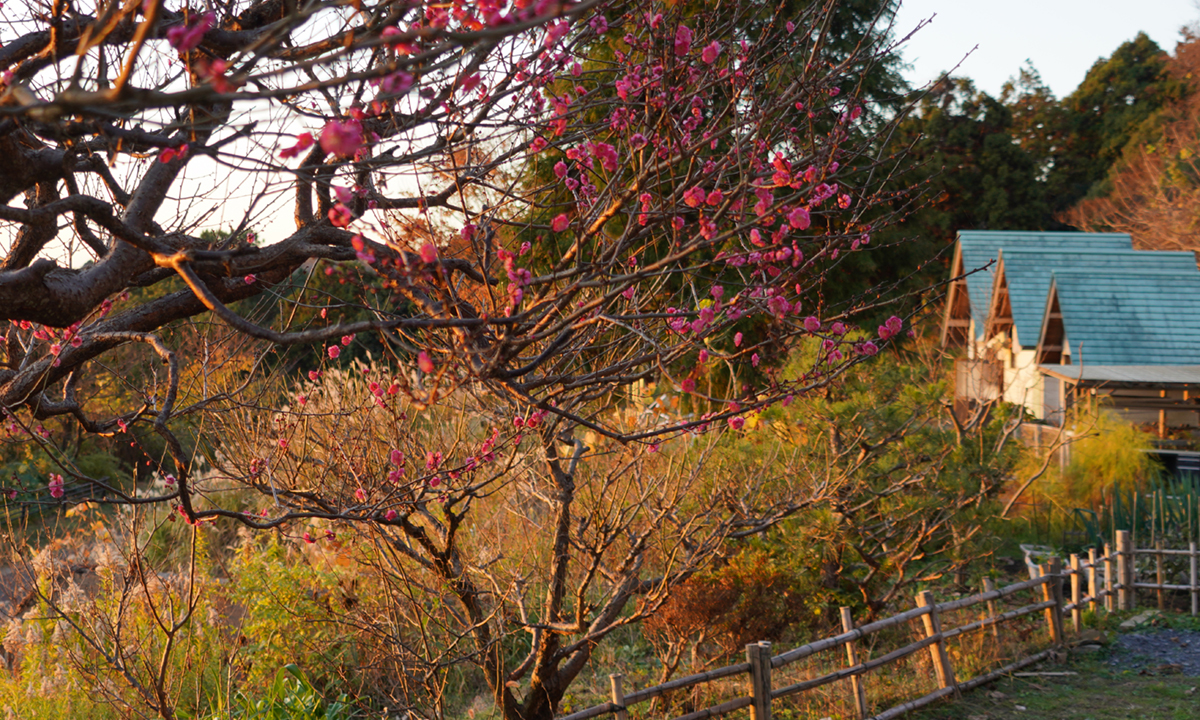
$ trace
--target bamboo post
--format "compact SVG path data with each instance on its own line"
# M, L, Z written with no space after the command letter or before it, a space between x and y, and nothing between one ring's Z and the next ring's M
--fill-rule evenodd
M988 618L994 621L998 614L996 604L994 600L988 600L986 603ZM983 578L983 584L985 593L989 593L995 590L995 586L994 581L990 578ZM999 639L999 623L992 621L991 630L994 638Z
M751 683L750 692L752 700L751 709L751 720L771 720L771 655L770 650L771 644L767 642L747 644L746 649L747 660L750 665Z
M1198 568L1197 543L1193 541L1189 543L1191 603L1191 614L1194 616L1200 614L1200 585L1198 585Z
M1089 607L1093 614L1098 613L1098 604L1097 600L1098 594L1098 585L1097 554L1095 548L1089 548L1088 553L1088 594L1090 598L1090 603Z
M623 674L610 674L611 698L611 702L617 709L612 713L617 720L628 720L628 715L625 706L625 698L622 685Z
M1081 603L1082 595L1081 591L1082 585L1082 572L1080 560L1078 554L1072 554L1069 559L1071 570L1071 601L1074 606L1071 613L1073 632L1080 633L1082 622L1082 612Z
M1114 571L1113 552L1110 544L1105 542L1104 549L1105 579L1105 609L1110 612L1116 609L1113 591L1114 589Z
M1162 549L1162 542L1161 537L1156 541L1156 581L1158 586L1157 593L1157 602L1159 611L1165 609L1164 592L1163 585L1165 584Z
M1132 586L1133 550L1129 531L1122 531L1116 532L1117 550L1118 592L1118 608L1123 611L1133 610L1134 606L1134 594Z
M1052 558L1049 564L1039 566L1039 570L1042 577L1047 577L1051 580L1042 586L1044 600L1054 604L1044 610L1051 643L1057 646L1063 642L1062 608L1063 602L1061 567L1060 561L1056 558Z
M931 593L927 591L923 591L917 594L917 607L929 607L930 611L922 617L927 639L937 636L936 642L930 646L931 655L939 689L952 688L958 693L957 685L944 640L941 637L941 625L939 615Z
M854 698L857 720L864 720L869 717L869 713L866 700L865 689L862 676L853 674L850 678ZM850 608L844 606L840 608L843 631L849 632L855 628ZM854 641L846 642L847 659L850 668L859 664Z

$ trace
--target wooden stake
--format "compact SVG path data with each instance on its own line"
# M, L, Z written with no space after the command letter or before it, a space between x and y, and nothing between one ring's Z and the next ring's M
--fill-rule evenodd
M1164 573L1162 549L1163 544L1160 536L1155 543L1157 552L1156 555L1156 579L1159 586L1157 590L1157 599L1158 609L1162 611L1165 607L1164 592L1162 586L1165 582Z
M988 600L986 603L988 619L994 620L997 616L997 608L994 600ZM984 578L983 583L985 593L989 593L995 590L995 586L994 581L990 578ZM991 630L994 638L999 639L999 623L993 622L991 625Z
M1120 530L1116 532L1117 551L1118 597L1118 608L1123 611L1133 610L1135 605L1134 592L1132 587L1133 577L1133 547L1129 531Z
M1082 583L1082 573L1080 560L1078 554L1072 554L1069 559L1071 570L1070 582L1071 592L1071 600L1073 607L1071 614L1072 620L1073 632L1080 633L1082 622L1081 593Z
M1189 543L1190 558L1190 576L1191 598L1191 614L1194 616L1200 614L1200 584L1198 584L1198 568L1197 543L1193 541Z
M1109 543L1105 543L1104 548L1105 582L1105 609L1110 612L1116 609L1115 601L1113 592L1114 588L1114 569L1113 552Z
M869 717L869 711L867 705L862 675L855 675L850 677L851 686L854 698L857 720L864 720ZM855 628L850 608L844 606L840 608L843 631L848 633ZM854 641L846 642L847 659L849 666L853 667L859 664Z
M1045 601L1054 602L1052 606L1046 608L1045 613L1051 644L1060 645L1063 641L1062 607L1063 603L1061 567L1057 558L1052 558L1049 564L1039 566L1039 571L1042 577L1047 577L1051 580L1043 585L1043 596Z
M1095 548L1089 548L1088 553L1089 562L1088 575L1088 594L1090 598L1090 609L1093 614L1098 613L1098 604L1097 600L1098 594L1098 581L1097 554Z
M771 720L771 661L770 643L766 642L747 644L746 649L747 660L750 664L751 678L750 694L752 699L751 710L751 720Z
M931 611L922 617L927 638L937 637L936 642L929 647L937 680L940 689L953 688L958 694L957 685L944 640L941 637L941 627L939 614L931 593L927 591L923 591L918 594L916 599L918 607L929 607Z
M625 698L622 685L623 674L610 674L611 697L611 701L618 709L613 712L616 720L628 720L628 714L625 708Z

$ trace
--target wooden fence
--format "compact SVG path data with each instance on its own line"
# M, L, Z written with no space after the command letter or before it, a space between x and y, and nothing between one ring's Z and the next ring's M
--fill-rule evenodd
M558 717L562 720L586 720L612 714L618 720L628 720L628 708L680 690L730 677L745 676L747 694L674 718L678 720L703 720L749 708L752 720L770 720L773 701L839 681L847 681L857 718L879 720L891 719L935 701L987 683L1049 657L1064 640L1064 622L1069 613L1074 631L1080 630L1083 609L1133 610L1136 589L1157 590L1159 607L1164 606L1164 591L1190 591L1193 616L1200 610L1196 542L1188 550L1133 548L1128 531L1117 531L1115 552L1106 544L1101 554L1091 549L1086 559L1071 554L1067 568L1057 558L1038 566L1038 577L997 589L986 579L983 593L935 604L929 591L918 593L914 609L855 628L849 607L841 608L842 633L772 656L770 642L747 644L745 662L685 677L625 694L622 675L610 675L611 701ZM1005 621L1043 612L1050 648L971 679L957 679L945 642L960 635L988 629L997 636ZM922 651L929 652L938 689L925 695L872 715L861 678L865 673ZM845 647L847 665L835 671L778 688L772 686L772 671L819 653ZM869 635L920 619L923 629L923 638L866 661L859 660L856 644ZM1186 555L1190 560L1190 584L1165 583L1164 558ZM981 605L987 610L980 620L951 628L942 627L945 613ZM1034 602L1006 612L998 612L997 600L1023 592L1035 592ZM1156 582L1140 582L1137 575L1136 559L1139 555L1155 557Z

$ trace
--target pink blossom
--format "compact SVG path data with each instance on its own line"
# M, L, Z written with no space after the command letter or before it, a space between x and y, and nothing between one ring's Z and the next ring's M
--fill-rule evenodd
M281 150L279 154L281 158L288 159L296 157L304 150L313 145L314 139L311 133L306 132L296 136L297 141L295 145Z
M315 540L309 532L304 532L302 538L305 543L312 544L316 542Z
M838 197L838 206L843 209L849 208L851 204L851 199L849 195L843 194Z
M426 374L430 374L434 372L435 366L427 352L422 350L418 353L418 357L417 361L419 369Z
M311 381L316 382L320 377L320 371L313 370L308 372L308 376Z
M391 463L396 466L399 467L403 466L405 461L404 453L398 449L392 449L389 458Z
M560 214L554 218L551 225L551 229L555 232L561 232L566 230L569 225L569 220L566 214Z
M244 282L248 285L253 285L256 281L256 276L253 274L247 274L244 278Z
M361 124L356 120L352 119L345 121L332 120L325 125L320 136L320 143L323 150L327 153L343 157L352 157L363 144L363 136Z
M736 430L741 430L745 423L745 419L739 416L735 416L728 419L728 424L731 429Z
M55 498L62 498L64 495L64 483L62 475L58 474L50 474L49 488L51 496Z
M757 368L760 362L760 357L757 353L753 353L751 357L751 362L753 367Z
M212 13L205 13L188 25L176 25L167 30L166 36L170 45L181 53L186 53L198 47L205 33L214 25L215 17Z
M353 216L349 209L343 204L339 202L334 205L328 212L328 216L330 223L336 227L347 227L353 220Z
M341 337L341 342L343 346L349 346L353 342L354 338L354 334L348 334Z
M734 337L734 343L735 347L740 347L743 341L743 333L737 332Z
M612 145L605 143L592 143L592 153L600 162L603 169L608 172L616 172L618 165L618 158L616 150Z
M421 247L419 251L420 256L423 262L427 264L433 264L437 259L437 249L432 243L426 242Z
M385 514L385 520L389 522L394 521L398 516L397 511L393 509L389 509Z
M443 454L439 451L432 451L427 454L426 468L432 470L437 469L441 464L443 460Z
M404 468L399 468L389 472L387 478L390 483L394 484L398 484L402 478L405 472Z
M878 346L874 343L870 341L866 341L859 346L859 351L863 354L869 356L875 355L878 351Z
M705 202L707 194L701 187L697 186L685 191L683 195L684 203L690 207L698 207Z
M556 176L561 179L567 174L569 168L563 161L559 161L553 166L553 171Z
M681 388L682 392L689 393L694 392L695 388L695 380L691 378L685 378L681 383Z
M355 498L360 502L367 502L367 493L365 489L360 487L355 490Z
M707 64L711 64L715 62L721 51L720 42L714 41L703 49L701 56L702 61Z
M831 327L831 333L840 336L846 334L846 327L843 323L839 322L834 322Z
M328 356L331 360L339 357L341 350L337 345L332 345L327 348L327 352Z
M706 199L707 204L714 207L719 205L723 200L723 195L722 191L718 189L715 189L709 193Z
M804 321L804 326L807 331L811 333L814 333L820 330L821 324L819 320L813 316L809 316Z
M278 443L280 449L285 450L288 448L289 442L286 438L279 438Z
M687 55L690 51L690 44L693 38L693 31L687 26L682 25L677 28L674 44L674 51L676 55L681 57Z
M785 30L790 34L794 31L795 27L794 23L788 20L785 24Z
M169 148L165 149L160 153L159 158L160 161L165 163L177 159L182 159L187 155L189 148L188 144L184 143L177 148Z
M400 95L406 92L412 87L414 80L412 75L403 71L396 71L385 76L378 81L378 86L383 93L390 95Z
M795 229L802 230L807 229L811 223L809 211L805 208L801 207L796 207L788 216L788 221L790 226Z

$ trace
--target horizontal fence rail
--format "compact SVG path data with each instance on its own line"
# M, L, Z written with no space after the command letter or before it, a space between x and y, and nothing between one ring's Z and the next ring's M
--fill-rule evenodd
M1035 577L997 589L986 579L984 592L935 604L929 592L919 592L913 609L854 628L849 608L841 608L844 632L772 656L770 643L753 643L745 648L747 661L687 676L624 695L622 675L611 675L611 701L561 716L556 720L583 720L610 715L626 720L628 708L677 691L743 675L747 694L677 717L673 720L704 720L750 708L752 720L770 720L772 701L842 680L850 681L857 717L863 720L887 720L946 697L989 683L1019 669L1051 657L1054 648L1064 641L1064 618L1069 612L1075 633L1080 630L1084 610L1134 610L1136 589L1157 590L1159 607L1164 607L1163 591L1190 591L1193 616L1200 611L1197 544L1192 542L1189 549L1135 548L1127 531L1117 531L1115 551L1106 544L1102 552L1093 548L1085 559L1073 554L1065 568L1057 558L1036 567ZM986 629L996 634L1006 621L1043 612L1051 648L975 677L957 681L946 647L946 640ZM923 651L930 653L938 690L871 715L861 677L870 671ZM823 652L846 648L847 665L834 671L774 689L771 685L771 671ZM924 637L871 660L859 661L855 644L878 632L919 620L924 629ZM1190 568L1190 584L1165 582L1164 558L1188 557ZM942 628L941 620L945 613L985 605L988 613L981 619L951 628ZM1000 613L995 601L1023 592L1034 592L1040 600ZM1156 582L1139 581L1136 559L1141 556L1155 557Z

